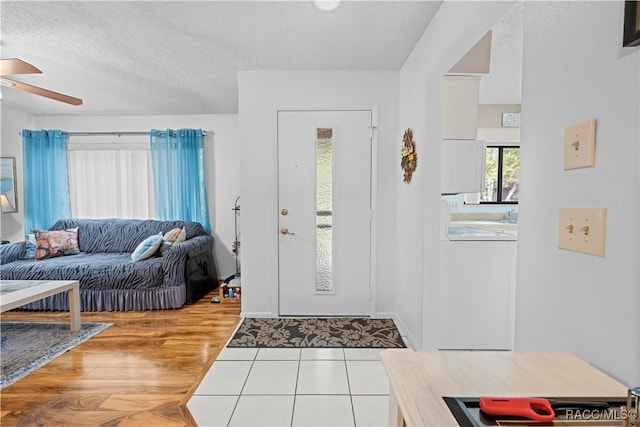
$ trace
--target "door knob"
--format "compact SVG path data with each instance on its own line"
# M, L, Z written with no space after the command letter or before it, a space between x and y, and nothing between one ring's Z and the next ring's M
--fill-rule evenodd
M293 235L296 233L290 232L289 232L288 228L284 227L280 230L281 234L285 235L290 234L288 235Z
M281 210L281 214L284 216L286 216L288 213L288 209L284 208Z

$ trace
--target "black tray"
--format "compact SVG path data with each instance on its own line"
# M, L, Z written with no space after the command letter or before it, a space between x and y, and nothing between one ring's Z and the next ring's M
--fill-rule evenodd
M622 415L621 407L626 406L626 398L568 397L557 398L547 397L545 398L556 401L584 401L605 402L609 404L609 408L603 409L560 408L556 410L556 417L553 422L543 423L520 417L492 416L484 413L480 410L478 397L461 398L443 397L456 420L461 427L506 426L515 426L519 427L532 426L612 426L618 427L622 426Z

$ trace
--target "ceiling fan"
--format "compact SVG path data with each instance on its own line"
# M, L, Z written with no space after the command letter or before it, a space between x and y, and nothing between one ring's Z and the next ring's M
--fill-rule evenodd
M25 74L38 74L42 73L38 68L26 62L16 58L0 59L0 86L7 87L38 95L73 105L77 106L83 103L82 99L77 98L17 81L4 77L8 75Z

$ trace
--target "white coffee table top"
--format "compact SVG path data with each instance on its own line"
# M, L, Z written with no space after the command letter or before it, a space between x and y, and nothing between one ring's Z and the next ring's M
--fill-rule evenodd
M45 281L37 281L27 280L23 281L17 280L0 280L0 311L4 312L20 306L46 297L51 295L70 290L79 286L78 281L67 281L63 280Z
M47 281L38 280L40 281L32 280L0 280L0 295L5 295L13 292L22 290L34 287L47 282Z

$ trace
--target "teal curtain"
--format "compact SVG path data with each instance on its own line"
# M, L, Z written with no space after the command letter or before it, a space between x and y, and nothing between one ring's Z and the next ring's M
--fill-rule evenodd
M178 220L201 222L206 231L211 232L209 217L205 170L204 141L202 129L157 130L151 129L151 153L156 217L161 220Z
M58 130L42 130L38 131L22 129L23 147L23 160L25 227L25 233L29 234L32 230L49 229L58 219L71 217L71 208L69 186L67 152L68 136L65 132Z

